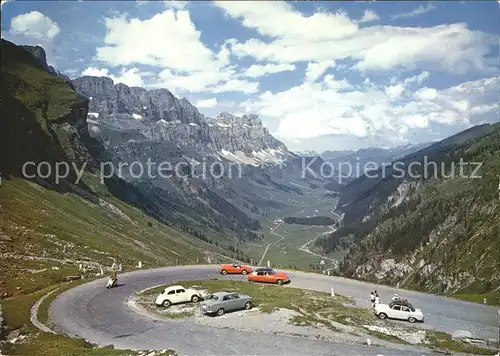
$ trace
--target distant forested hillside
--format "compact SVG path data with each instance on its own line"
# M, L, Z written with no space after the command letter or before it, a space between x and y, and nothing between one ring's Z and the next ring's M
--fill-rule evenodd
M341 275L390 283L398 282L405 286L441 293L486 293L500 289L500 124L479 126L449 138L402 159L406 168L413 162L436 162L437 166L428 165L426 175L422 167L415 166L413 177L397 177L392 167L387 168L383 178L360 177L345 187L342 193L340 206L345 215L341 228L316 243L327 253L340 249L349 249L339 268Z
M335 220L329 217L321 216L316 216L314 217L286 217L284 220L285 223L290 224L311 225L318 225L327 226L336 224Z

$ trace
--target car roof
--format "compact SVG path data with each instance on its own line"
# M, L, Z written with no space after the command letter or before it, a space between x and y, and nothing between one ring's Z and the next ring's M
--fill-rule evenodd
M222 297L228 295L239 294L235 292L230 292L222 291L220 292L213 293L211 294L218 297Z
M259 272L260 271L272 271L273 269L269 267L258 267L260 268L256 268L255 271Z
M175 286L170 286L165 288L165 290L178 289L187 289L180 285L173 285Z

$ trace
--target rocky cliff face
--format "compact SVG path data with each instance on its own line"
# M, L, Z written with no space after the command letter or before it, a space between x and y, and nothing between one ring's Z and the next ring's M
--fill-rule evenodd
M179 100L169 91L165 89L158 89L149 91L139 87L130 87L120 83L115 85L112 79L107 77L96 77L86 76L73 80L73 84L78 92L90 99L89 107L89 111L97 113L101 115L120 114L128 114L135 119L146 119L154 122L162 120L169 122L179 122L187 124L192 123L199 124L203 116L188 100L184 99Z
M224 149L233 152L241 151L248 155L257 154L259 151L268 149L278 151L284 154L288 153L285 145L273 137L269 132L262 124L262 122L257 115L245 115L238 117L224 111L214 119L209 120L208 123L211 129L211 135L216 147L219 151Z
M218 157L231 161L236 161L257 166L263 162L278 163L291 155L284 144L274 138L262 124L261 120L255 115L246 115L239 117L224 112L215 118L208 118L203 115L185 98L179 99L166 89L148 90L137 87L129 87L123 84L114 84L111 78L86 76L72 81L75 90L89 99L89 117L88 122L93 135L102 139L108 147L119 147L122 151L125 146L132 144L137 147L137 142L148 143L141 146L147 150L152 141L161 144L165 150L181 150L198 159L204 156Z
M42 47L38 46L22 45L24 46L19 46L21 47L33 55L38 61L50 74L57 75L57 73L53 67L47 64L46 53L44 49Z

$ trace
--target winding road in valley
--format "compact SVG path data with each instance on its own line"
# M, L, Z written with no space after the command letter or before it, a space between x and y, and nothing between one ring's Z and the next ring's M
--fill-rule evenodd
M282 223L279 223L277 226L270 230L271 234L278 236L280 239L274 242L268 243L266 246L261 258L258 263L258 265L261 265L268 251L269 247L278 243L282 241L285 237L282 235L275 232L276 229L282 225Z
M312 244L319 238L336 230L332 227L330 231L323 232L319 234L312 239L308 241L301 246L300 245L299 250L315 256L335 263L338 264L338 262L336 259L325 256L311 251L309 247Z
M430 353L404 345L394 345L394 349L353 344L338 344L326 341L256 332L243 332L231 329L219 329L212 327L193 324L181 319L161 319L135 312L127 302L135 292L152 286L184 280L194 280L214 278L226 278L245 280L242 276L222 277L218 274L216 265L196 265L192 266L180 266L130 272L120 275L118 288L105 289L106 279L95 280L64 292L53 301L49 309L49 318L59 331L63 331L72 336L78 336L100 345L113 344L116 348L127 349L158 349L173 348L181 355L240 355L244 354L265 355L303 355L305 351L310 355L426 355ZM417 306L423 309L427 321L423 324L413 324L418 327L433 327L451 334L456 330L467 330L477 337L494 339L498 336L497 311L495 307L471 303L418 292L396 290L400 295L411 300ZM301 288L329 292L333 284L337 293L352 297L362 306L369 307L368 296L371 290L378 289L383 302L390 298L396 289L352 280L302 272L290 271L291 286Z
M280 237L280 239L276 241L267 244L263 253L260 260L259 259L258 265L261 265L268 251L269 247L278 243L284 240L285 238L284 236L275 232L276 229L280 227L283 223L283 221L270 230L270 233L276 236ZM305 211L309 206L308 206L296 212L295 214L299 214ZM285 220L285 217L282 217L281 220Z

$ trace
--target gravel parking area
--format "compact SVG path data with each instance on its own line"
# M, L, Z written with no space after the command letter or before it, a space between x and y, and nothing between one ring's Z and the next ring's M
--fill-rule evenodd
M253 332L300 337L315 340L323 340L337 343L356 344L369 344L390 347L396 344L419 345L426 345L425 332L408 328L390 328L390 322L377 320L368 312L361 312L350 304L348 299L339 297L341 302L337 301L336 309L344 309L336 315L337 320L326 317L324 306L325 299L330 306L331 302L329 295L297 290L298 297L292 297L295 292L289 288L283 289L272 286L260 286L243 283L243 288L253 288L253 294L258 305L250 310L244 310L227 313L221 316L208 316L203 314L198 303L186 303L174 305L167 308L154 306L154 301L158 293L164 287L152 289L135 296L130 302L134 308L140 307L143 313L149 313L159 317L182 321L183 325L199 325L222 329L228 329L239 330L243 332ZM286 308L278 301L275 305L266 299L274 293L281 293L281 291L298 304L307 304L302 307ZM194 284L188 286L199 290L204 297L212 291L206 290L207 285L212 290L222 281L210 281L198 285ZM240 285L233 282L226 288L230 290L237 290ZM360 319L365 322L359 324Z

